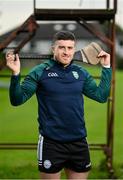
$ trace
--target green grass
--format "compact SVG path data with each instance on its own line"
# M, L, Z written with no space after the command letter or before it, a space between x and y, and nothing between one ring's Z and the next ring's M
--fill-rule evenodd
M25 104L18 107L14 107L10 105L8 94L8 89L0 89L0 142L30 142L37 143L38 135L37 110L37 104L35 96L34 96L27 102ZM39 174L37 168L37 163L36 150L0 150L0 178L3 179L35 179L39 178ZM107 104L100 104L89 99L85 97L85 116L86 124L88 135L88 143L106 143L106 116ZM122 127L122 119L123 115L122 106L122 97L123 87L122 82L123 71L116 71L116 90L115 115L114 138L114 167L116 176L121 180L123 177L123 158ZM108 174L105 168L105 163L104 161L105 157L102 151L91 151L91 158L93 166L92 170L88 178L95 179L101 179L108 178ZM91 74L98 75L100 69L92 68L88 68ZM4 81L9 82L9 78L6 79L0 78L0 81ZM65 178L64 172L62 172L62 178ZM28 72L26 70L22 72Z

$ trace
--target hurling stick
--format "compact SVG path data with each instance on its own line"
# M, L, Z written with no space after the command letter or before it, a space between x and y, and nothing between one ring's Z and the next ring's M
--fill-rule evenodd
M95 42L93 42L91 43L80 50L76 51L74 55L74 59L78 61L82 61L82 62L94 65L98 64L102 58L96 56L98 56L98 55L102 50L101 46L97 43Z

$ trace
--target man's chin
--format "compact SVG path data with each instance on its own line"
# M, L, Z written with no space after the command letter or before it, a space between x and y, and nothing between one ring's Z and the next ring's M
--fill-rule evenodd
M70 64L72 60L71 60L67 58L65 59L61 59L56 61L60 61L58 62L64 66L66 66Z
M63 60L62 58L62 62L66 64L68 64L72 61L71 60L67 58L64 58Z
M68 61L66 62L62 62L62 63L64 67L68 66L71 62L72 61Z

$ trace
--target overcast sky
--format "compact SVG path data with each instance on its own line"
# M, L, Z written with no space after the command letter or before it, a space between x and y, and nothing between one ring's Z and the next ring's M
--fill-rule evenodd
M0 0L0 35L18 26L24 22L33 12L33 0ZM91 8L105 8L105 4L106 0L36 0L36 7L39 8ZM116 0L118 1L118 5L116 17L116 21L123 29L123 9L122 11L123 4L123 0ZM111 0L109 1L113 2L113 0ZM111 6L112 8L112 3Z

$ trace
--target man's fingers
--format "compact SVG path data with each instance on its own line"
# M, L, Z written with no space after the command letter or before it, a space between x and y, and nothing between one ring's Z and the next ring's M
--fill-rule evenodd
M11 50L7 52L6 55L6 59L9 60L15 60L15 55L13 50Z
M106 56L107 57L111 57L109 56L111 55L106 52L102 50L98 55L98 57Z
M6 52L6 57L7 57L14 54L15 53L11 50L10 50Z
M19 55L17 54L15 54L15 60L18 61L19 61Z

